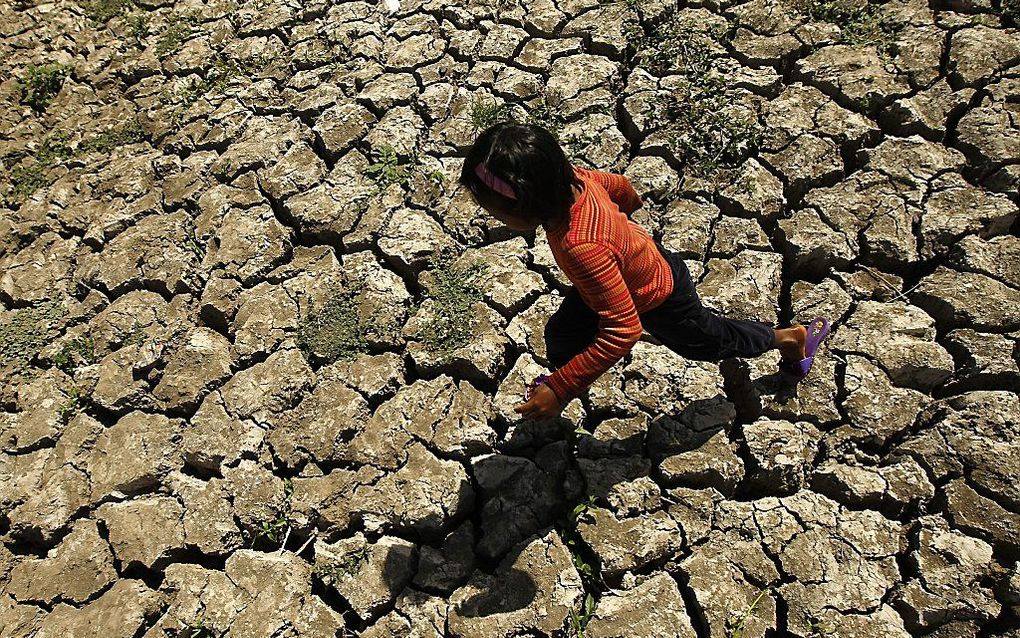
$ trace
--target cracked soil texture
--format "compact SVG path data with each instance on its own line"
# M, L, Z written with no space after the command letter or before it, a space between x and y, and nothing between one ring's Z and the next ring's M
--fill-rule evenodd
M476 2L297 0L7 0L0 12L0 638L367 637L462 638L954 637L1020 636L1020 38L1017 0L480 0ZM505 116L554 128L574 164L628 175L644 204L632 217L688 262L706 304L732 316L786 324L826 315L835 325L808 379L794 389L776 378L777 354L712 363L685 360L648 337L552 422L521 421L513 411L528 380L549 368L541 330L567 288L542 233L516 236L482 212L455 180L477 131Z

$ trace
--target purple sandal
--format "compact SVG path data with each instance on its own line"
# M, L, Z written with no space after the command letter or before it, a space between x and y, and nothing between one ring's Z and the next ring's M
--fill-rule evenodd
M818 348L830 331L831 327L828 321L823 317L816 317L807 327L807 336L805 350L806 357L800 361L782 360L778 363L780 370L799 381L807 376L811 369Z

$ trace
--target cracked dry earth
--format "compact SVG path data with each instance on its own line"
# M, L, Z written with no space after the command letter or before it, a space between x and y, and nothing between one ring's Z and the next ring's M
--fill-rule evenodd
M808 14L783 0L702 2L558 0L456 4L402 0L394 13L375 3L283 0L251 2L5 2L0 10L2 61L0 259L0 637L391 636L438 637L1020 636L1020 371L1020 242L1017 221L1020 172L1020 40L1013 0L905 0L875 4L885 40L861 43L833 13ZM731 315L784 323L826 314L836 324L809 379L794 390L775 381L776 356L711 364L686 361L647 338L556 421L535 423L513 417L525 383L546 366L542 327L566 288L543 236L516 237L485 217L455 181L474 134L479 98L557 126L575 164L627 174L645 202L633 217L691 265L706 303ZM708 173L695 170L700 156L670 141L670 118L654 117L655 100L692 82L680 60L646 66L649 33L676 17L690 20L736 109L763 133ZM468 341L439 357L428 341L441 250L485 264L487 275L454 321L469 330ZM341 291L358 328L354 345L340 358L318 356L301 341L308 316ZM374 166L387 148L404 178L389 180Z

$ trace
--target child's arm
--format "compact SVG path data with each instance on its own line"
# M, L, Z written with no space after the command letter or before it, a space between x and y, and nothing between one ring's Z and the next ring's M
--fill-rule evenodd
M607 191L611 198L628 217L636 210L642 206L642 201L630 181L626 176L614 173L588 169L590 175L596 179Z
M563 265L566 273L573 282L583 301L599 315L598 333L593 343L552 374L545 382L563 405L581 393L628 352L641 337L643 329L632 298L610 247L594 242L575 246L568 251Z

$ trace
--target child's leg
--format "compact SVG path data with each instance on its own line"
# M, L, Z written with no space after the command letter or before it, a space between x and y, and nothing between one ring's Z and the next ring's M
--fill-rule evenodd
M544 330L544 336L548 358L554 369L562 366L592 343L597 335L598 323L598 315L586 305L575 289L571 286L559 308L549 319Z
M687 267L678 255L662 251L671 266L674 278L674 293L659 306L641 315L642 324L647 331L672 350L689 359L715 361L731 357L755 357L773 349L779 349L785 358L803 358L803 349L807 331L801 326L778 330L763 322L724 317L704 307L701 302Z

